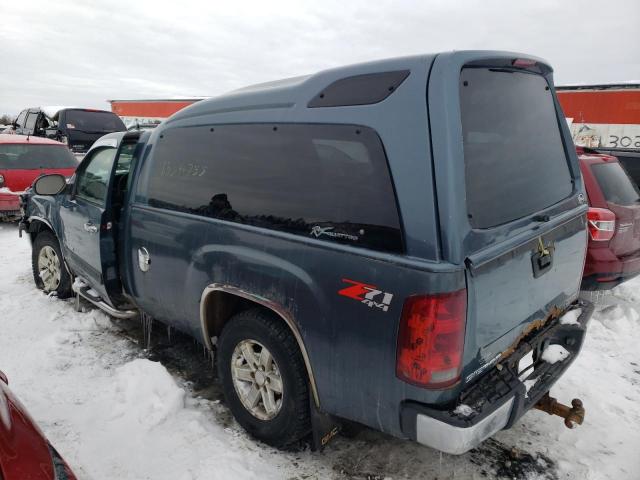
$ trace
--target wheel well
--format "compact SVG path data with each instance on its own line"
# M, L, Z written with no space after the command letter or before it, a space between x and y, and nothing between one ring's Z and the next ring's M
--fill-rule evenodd
M299 331L294 321L287 312L267 300L260 297L256 297L244 291L230 287L211 285L204 290L201 300L201 321L203 340L206 347L213 348L212 337L218 337L227 321L239 312L252 308L260 308L275 314L278 319L291 331L297 343L305 364L311 389L316 406L320 407L319 398L309 357Z
M34 219L29 222L27 231L28 231L30 240L32 245L39 233L45 232L49 232L57 240L62 250L62 246L59 241L55 231L44 221L38 219ZM65 268L70 275L73 281L74 276L65 259L63 254L62 262Z
M253 307L257 307L267 309L262 305L239 296L223 291L218 290L210 293L205 299L203 333L206 335L205 342L213 337L219 336L224 326L229 319L236 314Z
M31 242L33 242L38 234L44 231L48 231L55 236L55 232L44 222L39 220L32 220L29 224L28 230L30 237Z

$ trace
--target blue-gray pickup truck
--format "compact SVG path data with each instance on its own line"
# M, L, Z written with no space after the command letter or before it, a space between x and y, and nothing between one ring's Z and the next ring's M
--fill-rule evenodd
M259 440L282 448L312 436L315 445L324 445L345 422L364 425L451 453L466 452L534 407L563 417L568 427L583 421L584 409L577 399L568 407L549 396L549 389L579 353L593 307L577 299L587 243L585 198L575 150L554 91L551 68L540 58L504 52L464 51L393 59L341 68L246 88L194 104L170 117L153 131L107 134L94 144L71 179L53 175L41 177L26 196L21 227L32 239L34 279L38 287L64 298L76 294L117 317L128 318L143 313L193 336L215 352L218 372L228 406L241 425Z

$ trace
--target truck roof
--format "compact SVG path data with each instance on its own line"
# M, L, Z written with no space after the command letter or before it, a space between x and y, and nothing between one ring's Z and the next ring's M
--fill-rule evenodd
M289 78L247 86L213 98L202 100L174 114L169 120L173 121L208 114L267 109L289 109L297 106L306 107L308 102L323 89L338 80L348 77L373 73L388 72L409 69L418 63L425 63L433 60L435 54L395 58L340 67L322 71L314 74Z
M432 53L386 59L328 69L314 74L283 79L244 87L219 96L201 100L175 113L164 124L203 115L222 114L263 110L306 108L309 102L323 96L323 91L335 82L354 76L407 70L433 62L440 53ZM551 70L545 60L525 54L502 51L479 51L459 51L442 53L461 55L471 59L492 58L526 58L543 64L545 69ZM378 103L378 102L345 104L350 106Z

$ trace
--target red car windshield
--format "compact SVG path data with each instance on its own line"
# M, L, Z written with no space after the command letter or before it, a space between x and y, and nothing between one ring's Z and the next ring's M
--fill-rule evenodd
M35 144L31 145L27 144L2 144L0 147L0 169L5 170L57 169L61 169L76 168L78 162L70 151L65 146Z

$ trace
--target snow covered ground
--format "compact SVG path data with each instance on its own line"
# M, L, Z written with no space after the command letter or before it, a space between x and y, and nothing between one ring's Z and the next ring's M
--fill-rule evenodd
M583 353L551 392L565 404L575 397L583 399L587 412L585 423L575 430L567 430L559 419L537 411L528 412L510 431L503 431L474 451L459 457L441 454L425 447L366 429L353 439L336 438L323 453L276 451L249 438L233 420L223 403L208 360L191 340L154 326L150 349L141 348L143 333L138 322L115 321L99 311L75 312L72 302L49 298L34 288L30 268L30 245L26 238L18 239L16 226L0 223L0 367L8 376L12 388L81 479L183 480L226 479L422 478L443 480L487 478L524 479L640 479L640 279L619 287L594 316Z

